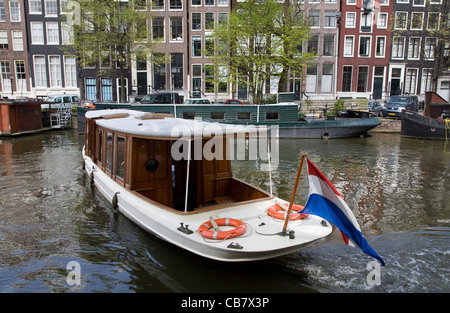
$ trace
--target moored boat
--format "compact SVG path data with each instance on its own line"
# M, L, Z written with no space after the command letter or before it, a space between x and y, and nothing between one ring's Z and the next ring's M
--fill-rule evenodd
M311 138L316 139L327 138L348 138L364 136L368 134L368 131L376 127L381 124L380 119L369 117L345 118L337 118L334 120L329 120L322 118L299 120L298 116L299 106L294 104L250 105L195 104L197 105L176 104L168 104L146 105L103 103L96 103L96 109L116 109L120 108L137 110L154 113L162 113L171 114L176 117L186 119L199 119L210 122L217 122L225 124L265 126L272 127L279 127L279 138ZM84 115L87 110L83 108L78 108L78 127L79 131L84 131Z
M425 110L423 115L409 111L404 111L402 116L401 133L402 136L409 137L427 139L433 139L448 140L450 137L450 104L437 94L434 92L426 92L425 101Z
M239 136L253 136L259 140L268 137L261 136L259 128L175 118L131 110L94 110L86 113L85 134L85 144L83 154L85 169L90 181L109 202L120 212L147 231L170 243L207 258L224 261L247 261L267 259L287 254L298 250L329 235L332 230L331 224L324 219L312 214L304 215L295 210L286 221L286 208L301 209L289 203L232 176L229 141Z

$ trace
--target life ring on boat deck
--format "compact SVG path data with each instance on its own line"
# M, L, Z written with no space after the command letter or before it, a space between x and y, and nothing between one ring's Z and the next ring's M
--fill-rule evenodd
M286 213L283 208L276 204L271 206L267 209L267 211L268 215L273 217L277 219L285 220L286 216ZM307 218L310 215L297 212L292 212L289 217L289 220L296 220L303 219ZM299 211L303 209L303 206L295 204L293 204L292 209L294 211Z
M198 229L199 232L203 237L211 239L216 239L220 240L232 238L240 236L245 233L247 229L247 225L243 222L239 220L230 218L222 218L214 220L218 226L233 226L237 228L227 231L218 231L210 230L213 226L210 221L203 223Z

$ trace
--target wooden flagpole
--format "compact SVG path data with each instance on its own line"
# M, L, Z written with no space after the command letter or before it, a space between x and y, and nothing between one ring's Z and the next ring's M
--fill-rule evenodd
M286 235L286 233L287 227L293 204L297 189L300 175L303 165L304 159L307 155L307 153L302 152L301 155L301 159L296 178L295 182L294 187L289 205L287 213L286 212L286 217L283 229L281 233L281 235Z

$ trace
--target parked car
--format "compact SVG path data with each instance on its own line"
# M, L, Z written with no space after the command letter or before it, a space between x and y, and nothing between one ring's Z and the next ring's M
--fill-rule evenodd
M382 104L378 101L374 100L370 100L368 104L367 110L377 116L382 116L382 108L383 108Z
M51 95L44 99L45 102L50 102L50 104L42 104L40 108L45 110L49 108L49 106L52 110L54 109L67 108L71 108L74 106L78 106L80 102L79 96L76 94L54 94L56 95Z
M208 99L204 98L194 98L190 99L186 99L184 102L184 104L210 104L210 101Z
M241 100L235 99L227 99L224 104L238 104L242 105L244 104Z
M385 106L382 110L382 115L385 117L390 117L401 118L403 110L409 110L413 112L418 112L418 108L419 102L417 96L405 95L407 96L392 96L389 100L385 102Z
M135 104L181 104L180 97L178 93L174 92L163 92L159 93L149 94L142 98L139 102L135 102Z

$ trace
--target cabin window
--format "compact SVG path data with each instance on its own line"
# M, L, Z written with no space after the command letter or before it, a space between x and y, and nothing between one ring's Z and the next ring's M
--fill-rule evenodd
M117 137L116 148L116 176L123 180L124 176L125 158L125 138L119 136Z
M102 164L102 158L103 140L103 130L98 130L98 134L97 143L98 141L97 148L97 159L100 164Z
M278 112L267 112L266 115L266 120L279 120L279 116Z
M195 117L195 112L183 112L183 119L194 119Z
M107 132L106 137L106 166L105 166L107 170L112 171L113 152L113 135L111 132Z
M237 119L240 120L250 120L251 113L249 112L238 112L237 115Z
M219 119L223 120L224 118L224 112L211 112L211 119Z

